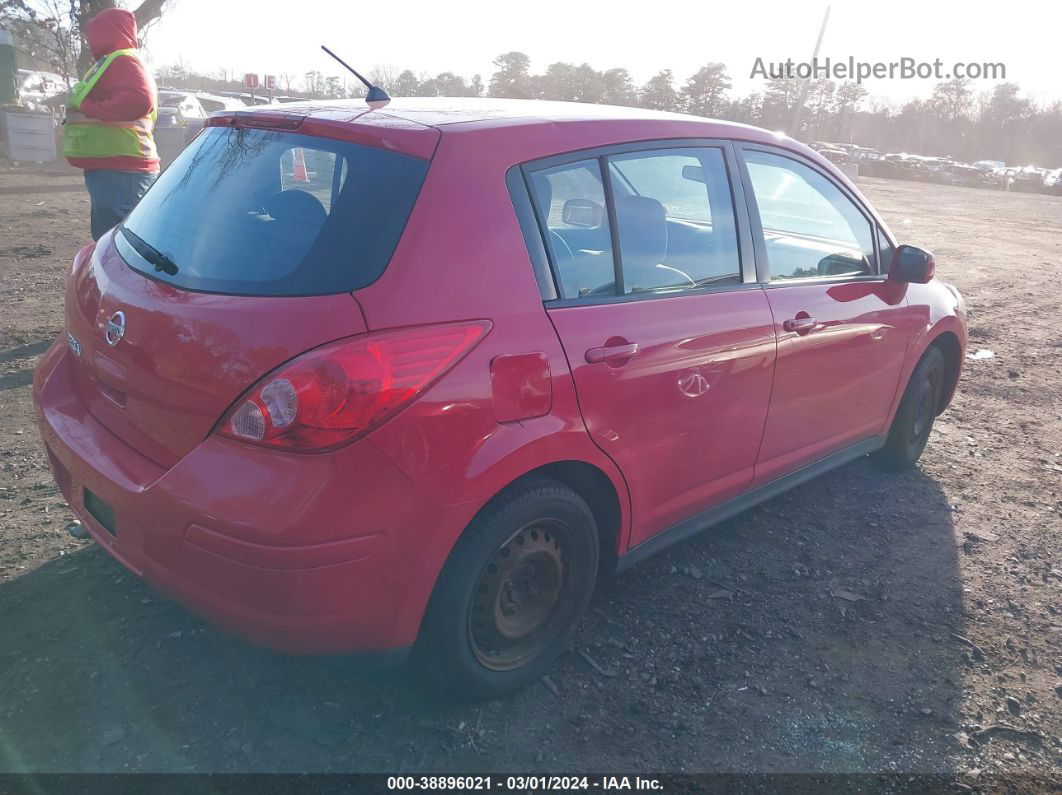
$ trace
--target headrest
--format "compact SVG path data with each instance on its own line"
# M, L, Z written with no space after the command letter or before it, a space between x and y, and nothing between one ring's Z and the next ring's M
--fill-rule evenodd
M641 196L620 196L615 199L617 226L625 275L633 275L648 268L655 268L664 259L667 249L668 234L665 208L657 199Z
M319 226L323 224L327 218L327 212L321 202L314 196L306 191L298 189L289 189L275 193L267 200L264 208L268 214L278 221L293 222Z
M535 192L541 205L540 210L545 217L545 220L548 224L548 215L550 214L552 206L552 185L548 177L541 173L535 173L532 178L534 183Z

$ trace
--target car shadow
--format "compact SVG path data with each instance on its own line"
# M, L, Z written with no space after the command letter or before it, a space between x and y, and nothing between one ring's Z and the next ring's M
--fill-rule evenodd
M602 584L575 639L545 681L508 698L482 704L463 703L425 692L408 669L370 673L344 660L283 657L216 632L139 581L92 543L0 585L0 771L373 771L377 772L594 771L862 771L945 772L950 769L965 669L978 662L963 642L963 606L952 510L935 479L918 470L889 476L861 460L783 495Z
M78 192L84 191L84 184L80 182L45 185L40 183L29 185L0 186L0 196L9 195L21 195L47 193L55 193ZM64 173L59 176L68 176Z
M48 338L19 346L6 350L0 351L0 364L5 364L15 360L34 357L44 353L53 342L55 338Z

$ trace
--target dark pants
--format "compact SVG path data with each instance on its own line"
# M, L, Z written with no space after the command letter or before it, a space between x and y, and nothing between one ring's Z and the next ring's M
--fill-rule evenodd
M95 242L110 229L123 221L158 176L157 173L132 172L102 169L84 171L84 177L91 204L91 236Z

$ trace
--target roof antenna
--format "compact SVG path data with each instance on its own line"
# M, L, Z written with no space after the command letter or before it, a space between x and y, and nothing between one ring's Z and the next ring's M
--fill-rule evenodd
M387 105L391 100L389 94L382 88L371 83L356 70L344 61L325 45L321 45L321 49L332 57L353 74L367 87L368 91L365 99L368 106L374 110L379 109Z

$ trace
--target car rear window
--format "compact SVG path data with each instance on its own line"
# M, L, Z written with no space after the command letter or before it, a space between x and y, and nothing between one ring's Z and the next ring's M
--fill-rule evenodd
M130 215L115 240L120 254L131 268L184 289L240 295L269 296L315 295L347 292L370 284L382 274L401 236L428 169L429 161L373 147L279 131L211 126L204 131L159 178Z

